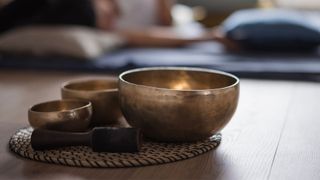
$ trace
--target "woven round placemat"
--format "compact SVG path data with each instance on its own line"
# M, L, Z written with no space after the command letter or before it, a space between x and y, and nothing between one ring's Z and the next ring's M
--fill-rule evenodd
M12 137L9 142L9 146L12 151L23 157L34 160L39 161L56 164L81 167L95 167L110 168L133 167L153 165L168 163L186 159L194 157L209 151L215 148L220 144L221 138L221 134L216 134L209 139L192 143L166 143L152 142L148 141L143 143L140 153L103 153L93 152L89 147L83 146L60 148L55 150L35 151L31 148L30 140L33 129L30 127L19 129Z

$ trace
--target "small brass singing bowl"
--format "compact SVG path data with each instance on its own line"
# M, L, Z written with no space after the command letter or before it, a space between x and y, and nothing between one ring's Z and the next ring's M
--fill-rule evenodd
M239 79L235 76L231 74L219 71L195 68L163 67L164 68L144 68L127 71L119 75L119 89L120 105L124 116L131 126L140 128L146 137L156 140L170 142L185 141L185 142L205 139L220 131L231 119L237 107L239 94Z
M80 131L85 131L89 129L90 120L92 113L92 107L90 101L68 100L56 100L37 104L31 107L28 112L28 119L31 126L35 128L39 128L52 130L65 131L71 131L75 132Z
M118 80L115 78L105 78L101 79L97 79L79 80L67 82L63 84L61 90L61 94L63 99L78 99L87 100L92 103L93 111L91 125L92 127L97 126L103 126L110 125L119 124L119 120L122 115L119 104L118 97Z

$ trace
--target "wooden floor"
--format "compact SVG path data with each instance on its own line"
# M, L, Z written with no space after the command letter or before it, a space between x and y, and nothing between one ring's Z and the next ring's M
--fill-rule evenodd
M20 158L10 152L7 145L10 137L17 129L28 125L27 120L27 108L36 103L60 98L60 84L64 81L86 77L90 77L90 75L70 73L49 72L28 72L8 71L0 70L0 133L0 179L127 179L219 179L244 180L273 179L304 179L308 180L315 179L320 179L320 83L253 80L241 79L241 89L240 102L237 112L231 121L223 131L223 140L221 145L215 150L191 159L168 164L146 167L119 169L98 169L76 168L47 164Z

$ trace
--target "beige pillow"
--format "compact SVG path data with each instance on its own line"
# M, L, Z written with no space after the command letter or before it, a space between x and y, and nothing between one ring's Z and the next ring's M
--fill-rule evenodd
M118 35L113 33L101 31L95 29L83 27L75 26L31 26L10 31L0 36L0 52L19 53L26 53L40 56L45 55L52 55L67 56L85 59L92 59L97 57L124 44L124 40Z

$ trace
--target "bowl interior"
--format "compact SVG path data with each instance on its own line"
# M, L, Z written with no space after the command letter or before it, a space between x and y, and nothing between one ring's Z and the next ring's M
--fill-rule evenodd
M63 111L72 110L89 106L90 104L89 102L81 101L66 100L63 100L59 101L54 101L43 103L34 106L29 110L36 112L52 112Z
M210 71L191 70L177 69L153 69L151 70L135 71L125 74L121 77L123 80L134 84L148 86L159 88L171 89L176 90L198 90L213 89L222 88L230 86L234 84L238 81L236 78L231 75L226 74L218 72Z
M64 86L64 88L71 90L88 91L95 91L104 90L117 89L118 87L117 79L113 80L109 79L111 80L90 80L74 82L69 83Z

